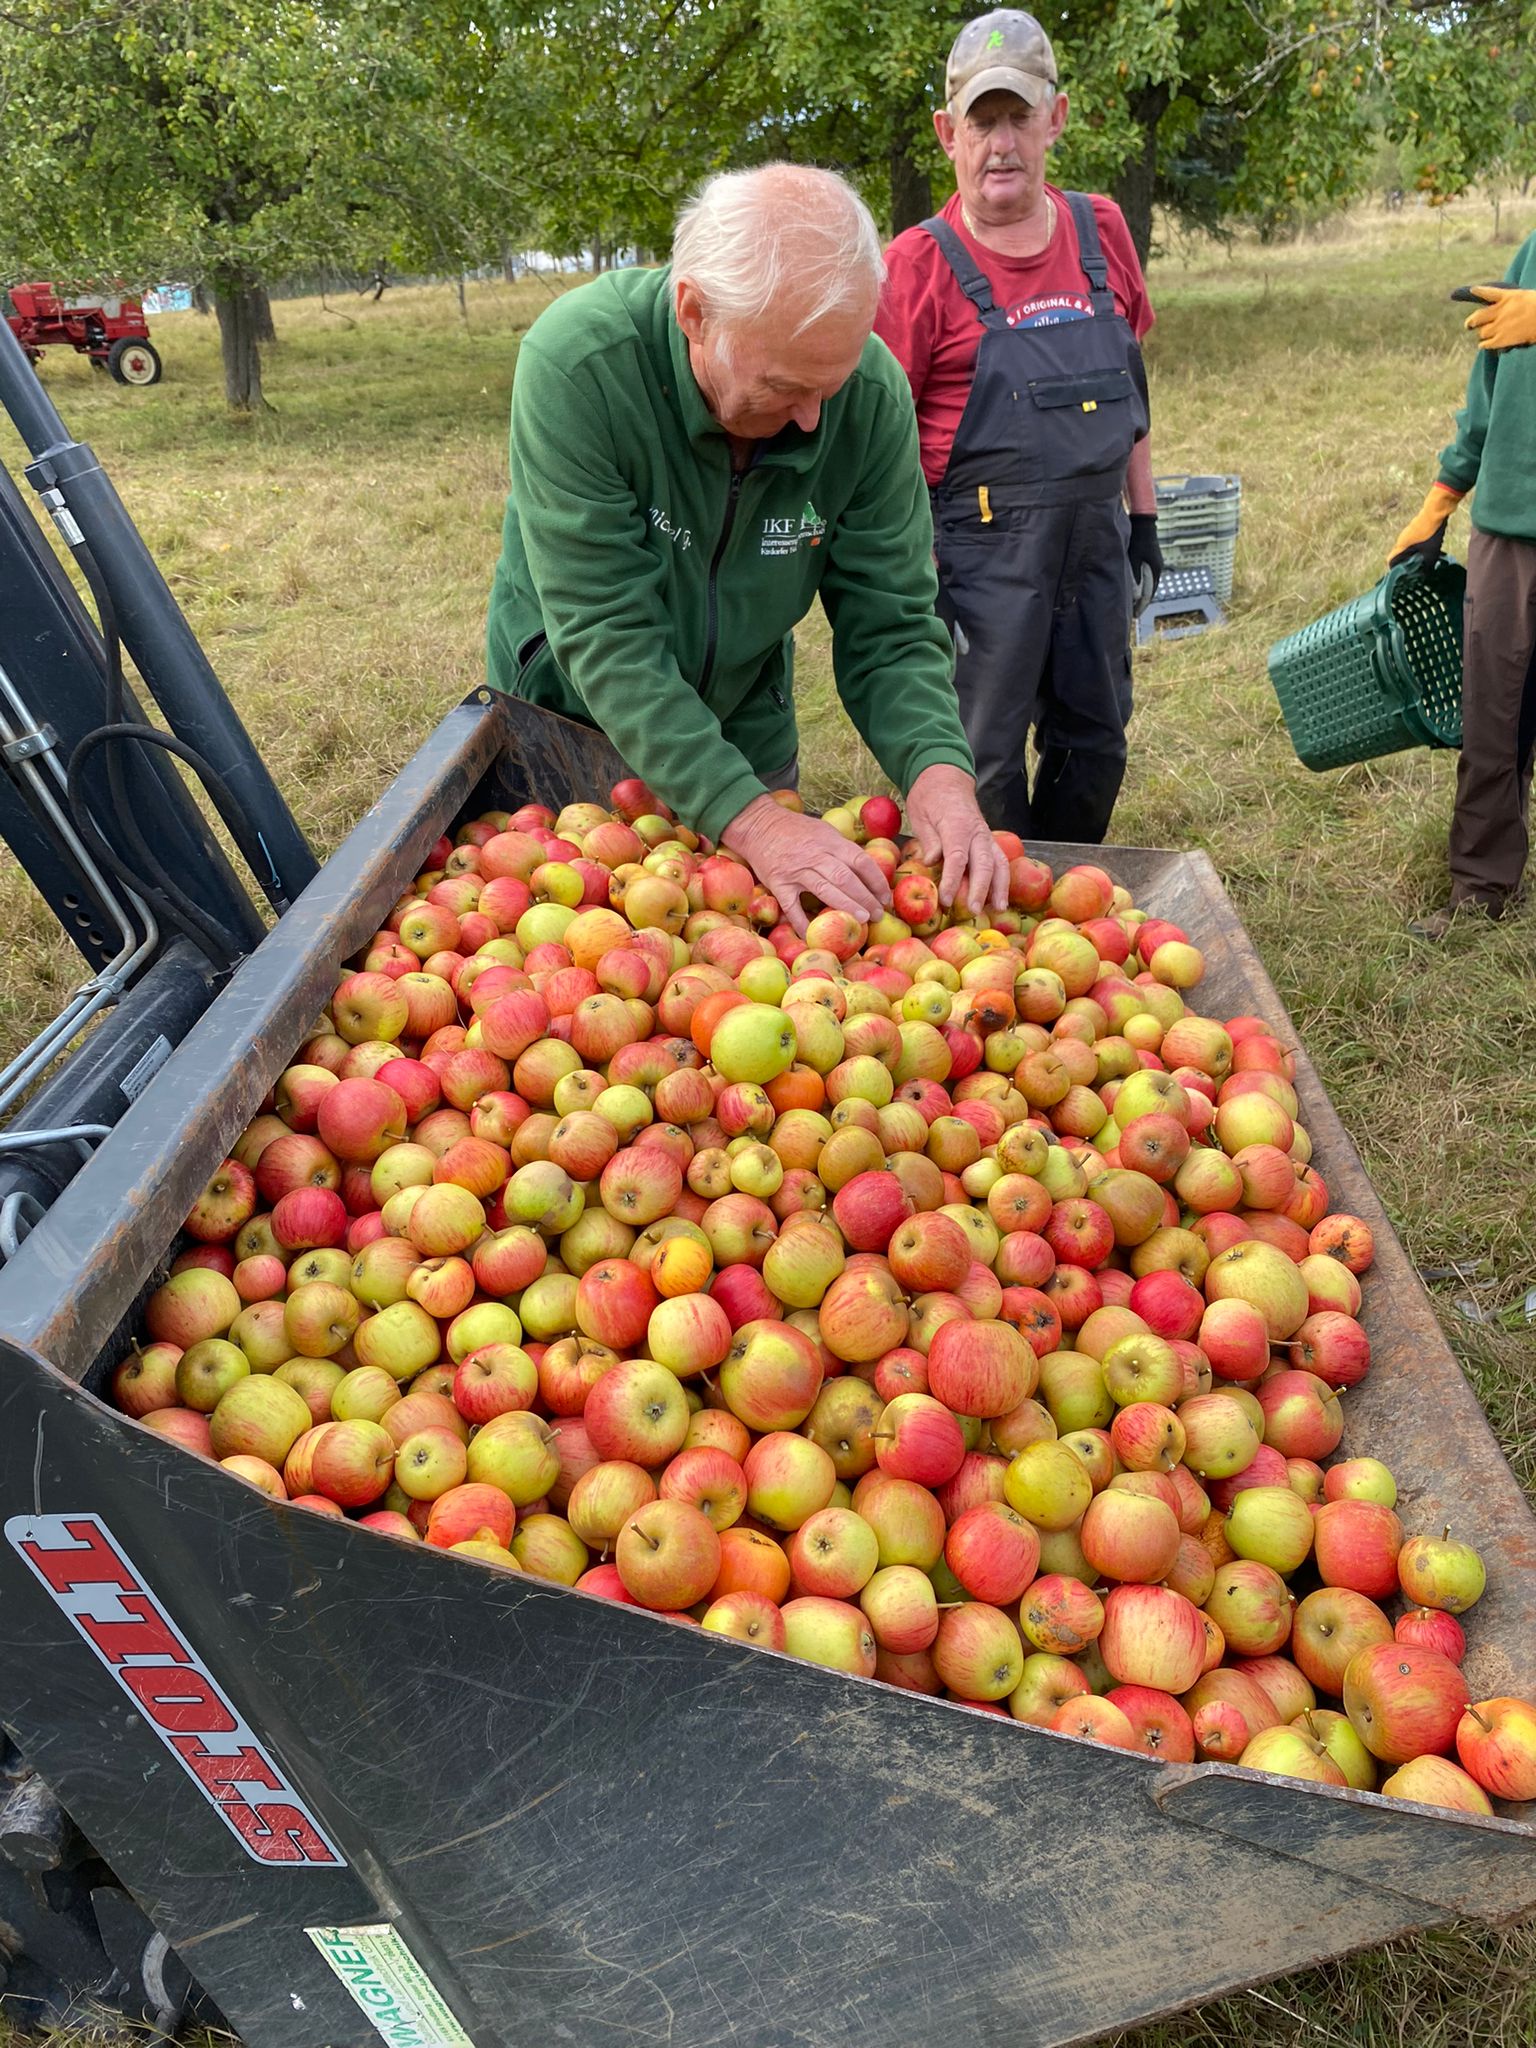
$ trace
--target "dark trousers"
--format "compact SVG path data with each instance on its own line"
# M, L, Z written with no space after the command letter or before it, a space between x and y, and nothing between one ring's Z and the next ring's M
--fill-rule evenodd
M1130 602L1126 515L1116 499L999 510L983 525L974 506L937 508L938 609L957 644L956 686L962 720L976 762L978 803L990 826L1039 840L1104 841L1124 772L1132 702L1129 652ZM1026 746L1032 728L1040 757L1032 791L1027 777Z
M1463 655L1463 736L1449 846L1452 903L1475 901L1500 911L1520 882L1529 851L1529 800L1536 743L1536 542L1488 534L1473 528L1468 552Z

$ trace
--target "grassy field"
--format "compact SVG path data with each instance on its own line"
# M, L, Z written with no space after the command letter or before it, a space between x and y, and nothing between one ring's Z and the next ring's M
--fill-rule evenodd
M1469 201L1434 219L1371 215L1285 248L1177 246L1154 265L1154 447L1158 471L1239 472L1244 502L1232 623L1226 631L1160 647L1138 662L1131 767L1113 835L1123 843L1205 847L1215 861L1413 1257L1460 1276L1436 1287L1452 1340L1527 1488L1536 1490L1536 1338L1524 1333L1523 1298L1536 1281L1536 1217L1530 1163L1536 1130L1536 914L1435 951L1413 946L1402 920L1442 900L1454 759L1417 752L1318 777L1292 755L1263 666L1269 642L1368 587L1432 476L1470 360L1450 287L1502 273L1515 237L1536 228L1536 202L1503 208L1504 243L1490 247L1491 210ZM101 455L306 831L328 851L444 712L480 679L482 619L505 492L504 432L518 337L548 299L545 286L471 288L462 322L452 289L392 292L379 304L281 303L265 381L274 412L242 426L222 412L213 323L187 314L156 322L168 379L150 392L120 390L55 354L44 374L71 428ZM1225 2043L1267 2048L1527 2048L1536 2037L1536 1926L1429 1937L1224 2000L1179 2022L1120 2037L1119 2048ZM0 1050L10 1051L63 1000L79 968L17 875L0 870L0 914L37 969L0 990ZM826 799L878 780L832 695L824 634L813 621L802 636L800 715L809 794Z

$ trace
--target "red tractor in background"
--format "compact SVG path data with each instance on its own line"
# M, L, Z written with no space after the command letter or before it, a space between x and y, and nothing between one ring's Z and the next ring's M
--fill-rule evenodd
M67 345L88 356L95 368L109 372L119 383L141 386L157 384L162 374L162 362L152 343L140 299L114 292L61 295L50 282L17 283L10 288L6 320L34 365L45 346Z

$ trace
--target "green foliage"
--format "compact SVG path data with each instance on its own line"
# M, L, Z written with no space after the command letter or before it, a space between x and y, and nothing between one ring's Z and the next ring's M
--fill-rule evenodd
M481 243L488 190L467 131L446 119L437 86L445 49L421 33L390 0L333 0L323 8L295 0L147 0L128 8L108 0L15 0L0 21L0 274L271 277L314 263L372 263L387 251L401 260L458 261Z

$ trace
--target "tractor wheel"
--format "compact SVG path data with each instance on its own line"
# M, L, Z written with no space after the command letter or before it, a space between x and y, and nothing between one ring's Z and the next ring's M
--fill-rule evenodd
M130 338L123 338L112 343L106 365L117 382L138 386L150 386L161 380L162 364L157 352L149 342Z

